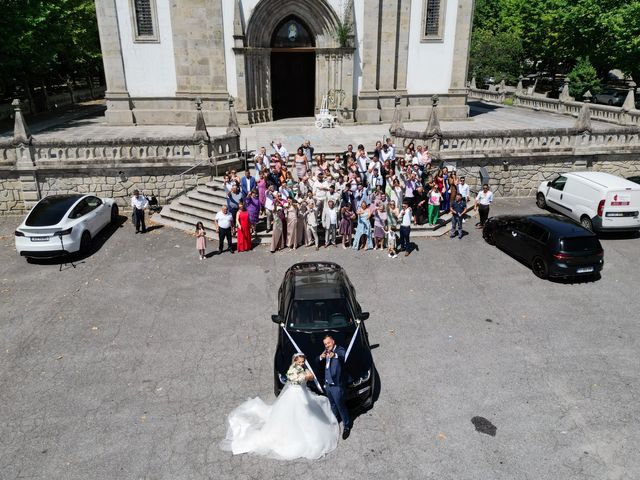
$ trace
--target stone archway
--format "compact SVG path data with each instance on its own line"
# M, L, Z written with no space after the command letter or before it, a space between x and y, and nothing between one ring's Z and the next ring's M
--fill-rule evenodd
M314 111L318 110L323 96L331 90L340 90L344 99L343 107L347 117L353 118L353 66L355 49L351 46L345 47L339 46L334 34L340 21L338 16L331 6L324 0L260 0L247 21L246 32L241 29L242 22L235 21L236 28L234 32L236 61L238 76L238 85L239 101L245 105L246 109L242 116L249 123L258 123L273 120L272 87L273 74L271 67L272 40L275 31L285 19L292 17L301 19L313 39L313 47L306 47L315 54Z

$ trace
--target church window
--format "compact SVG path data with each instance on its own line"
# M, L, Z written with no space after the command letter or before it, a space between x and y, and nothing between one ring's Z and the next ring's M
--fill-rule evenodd
M422 40L427 42L434 41L439 42L443 41L444 35L444 16L446 8L446 0L423 0L423 11Z
M134 33L134 40L137 42L158 42L159 40L155 0L130 0L131 5L132 21Z

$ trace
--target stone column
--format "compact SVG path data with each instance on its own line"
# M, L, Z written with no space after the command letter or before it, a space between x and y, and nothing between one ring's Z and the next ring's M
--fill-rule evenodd
M365 13L364 17L363 26L364 35L361 54L363 64L362 71L362 86L360 92L358 92L358 103L355 115L358 122L367 123L376 123L380 122L380 112L378 108L378 61L379 55L378 46L378 30L383 0L364 0L364 9Z
M248 114L247 91L246 85L245 58L244 50L245 44L244 23L243 21L240 0L234 1L234 21L233 25L234 31L234 46L233 50L235 58L237 90L237 96L235 100L237 111L238 120L240 124L246 125L249 123Z
M107 88L105 95L107 106L107 111L105 115L107 122L113 124L131 124L135 123L128 91L123 60L117 12L115 0L95 0L98 25Z
M450 95L448 107L454 109L465 108L468 116L468 107L465 106L467 94L466 84L467 78L472 25L474 5L474 0L458 0L458 8L456 18L456 24L451 82L449 90Z
M190 99L180 106L191 113L192 97L201 96L205 106L204 115L212 125L226 125L228 116L227 105L229 94L227 88L225 56L223 11L221 0L171 0L171 21L173 36L175 65L176 63L177 96Z

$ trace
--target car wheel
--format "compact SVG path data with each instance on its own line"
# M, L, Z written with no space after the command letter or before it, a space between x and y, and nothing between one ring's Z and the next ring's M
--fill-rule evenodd
M485 231L483 231L483 236L486 242L490 245L494 246L495 244L495 239L492 230L485 227Z
M593 232L593 225L591 220L588 216L584 215L585 216L582 216L580 220L580 224L586 229L592 232Z
M540 193L538 193L536 198L536 202L537 206L541 209L546 209L547 206L544 194Z
M81 254L85 254L89 252L90 247L91 243L91 237L90 232L86 231L82 233L80 245L80 250L79 250Z
M119 216L119 210L118 206L114 204L111 209L111 223L113 224L117 223Z
M532 267L532 271L538 278L545 279L548 277L548 271L547 266L544 260L539 257L533 258Z

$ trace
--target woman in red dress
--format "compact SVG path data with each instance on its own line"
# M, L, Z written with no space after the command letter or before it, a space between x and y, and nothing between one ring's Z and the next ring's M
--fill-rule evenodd
M237 252L248 251L252 249L251 232L251 225L249 219L249 215L246 209L243 201L240 201L236 220L237 236Z

